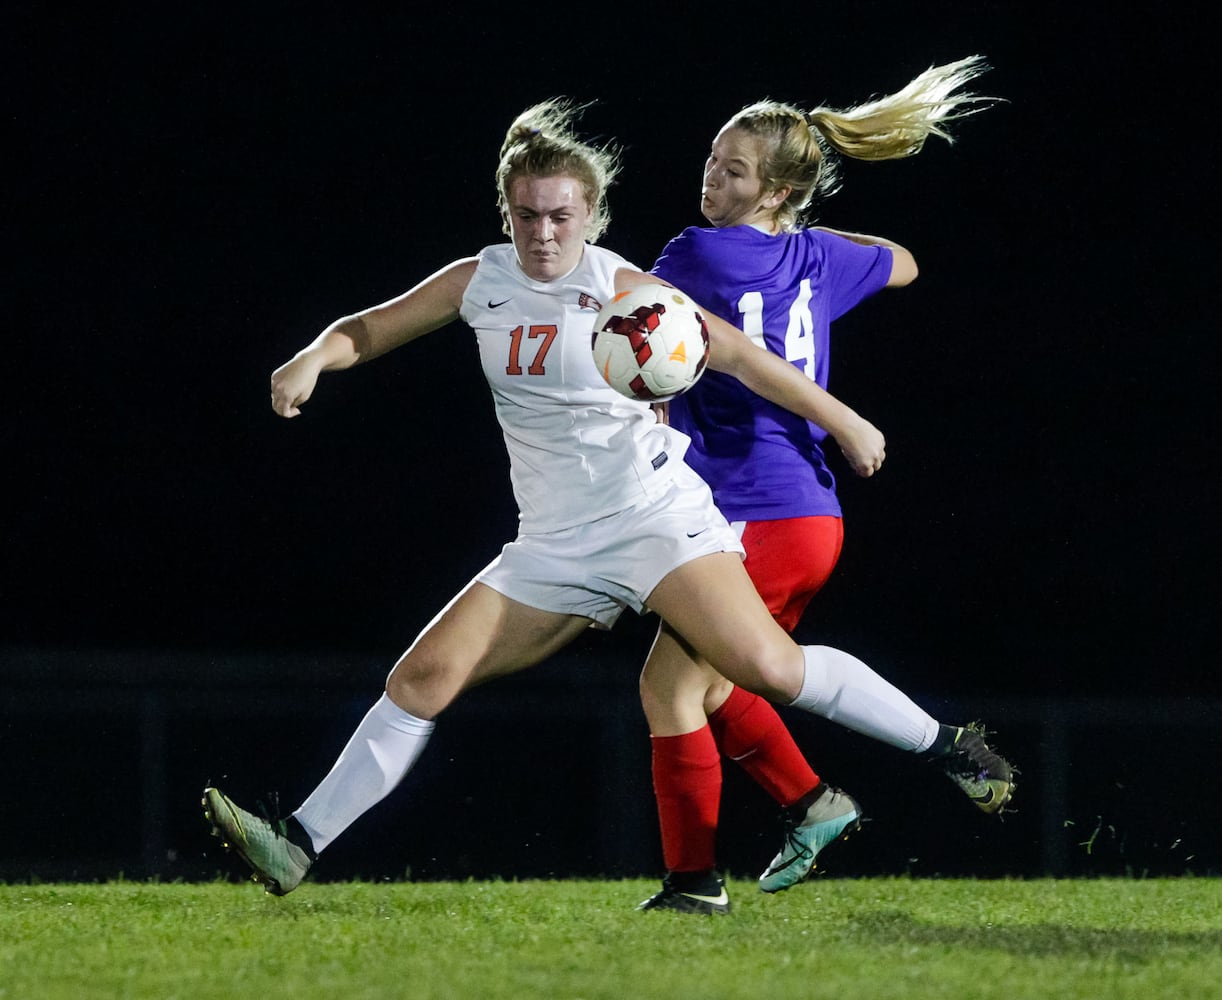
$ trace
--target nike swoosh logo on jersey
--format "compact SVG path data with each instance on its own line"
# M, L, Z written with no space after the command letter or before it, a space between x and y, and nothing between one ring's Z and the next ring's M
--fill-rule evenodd
M688 532L687 535L688 538L694 538L702 534L708 530L707 527L695 532Z
M488 301L487 306L490 309L496 309L510 301L508 297L507 299L495 303L490 300Z

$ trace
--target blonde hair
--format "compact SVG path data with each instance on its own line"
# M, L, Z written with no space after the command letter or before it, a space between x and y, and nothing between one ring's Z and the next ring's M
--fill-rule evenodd
M816 198L832 195L840 186L838 156L864 160L887 160L907 157L919 152L930 135L954 142L945 125L978 112L999 99L955 91L991 68L977 55L927 69L897 92L844 110L820 107L805 112L790 104L767 100L744 107L723 127L740 129L761 139L759 171L763 191L774 191L787 185L793 190L774 213L783 229L796 229Z
M606 193L619 170L620 151L611 145L597 146L577 138L574 122L589 105L576 103L566 98L553 98L535 105L518 115L510 127L501 146L496 178L499 210L502 216L504 233L510 236L509 195L513 184L519 177L543 177L568 176L578 180L591 213L584 237L592 244L605 232L610 220Z

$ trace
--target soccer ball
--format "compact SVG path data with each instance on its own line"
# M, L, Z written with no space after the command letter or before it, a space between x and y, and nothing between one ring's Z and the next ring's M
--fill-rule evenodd
M664 402L690 389L704 370L709 352L709 338L706 322L691 300L675 289L651 282L619 294L599 311L592 337L593 356L597 368L609 385L626 397L647 402Z

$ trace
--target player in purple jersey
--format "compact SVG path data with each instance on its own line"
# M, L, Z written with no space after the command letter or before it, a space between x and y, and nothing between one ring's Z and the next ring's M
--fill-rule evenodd
M807 112L772 100L749 106L728 121L715 138L704 170L701 209L712 228L688 228L668 244L652 270L827 389L831 322L883 288L908 285L918 273L912 253L887 239L806 227L801 222L815 199L836 189L836 155L885 160L914 154L930 134L948 138L942 123L980 109L982 98L954 92L988 67L975 57L929 69L896 94L843 112L820 108ZM641 677L642 700L650 724L655 788L667 874L662 890L641 906L715 914L723 890L714 866L723 754L737 761L786 810L786 841L759 881L764 891L781 891L809 876L820 849L860 827L861 808L852 797L821 782L770 703L734 685L692 657L690 649L663 624ZM692 438L686 460L710 484L718 507L739 531L747 553L746 568L774 618L790 632L837 562L843 535L835 478L826 458L827 430L763 399L732 378L709 371L693 389L669 403L668 422ZM1012 793L1012 782L969 793L984 812L1000 813ZM862 476L876 472L876 464L853 467Z
M860 244L816 229L770 234L750 224L739 223L721 228L687 230L671 241L655 265L654 272L684 290L707 309L745 330L757 344L789 360L826 390L827 386L831 321L883 287L908 284L917 272L912 256L903 248ZM712 371L691 392L672 401L669 423L692 437L689 463L711 484L724 514L731 520L755 521L841 513L833 476L823 452L827 431L745 389L740 382Z

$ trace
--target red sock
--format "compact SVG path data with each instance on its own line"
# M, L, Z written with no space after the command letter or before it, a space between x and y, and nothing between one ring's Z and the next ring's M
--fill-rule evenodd
M709 724L716 743L722 753L734 760L783 807L790 806L819 785L821 779L811 768L773 706L763 698L736 686L724 704L709 716Z
M651 737L653 781L660 822L664 864L669 872L713 870L715 866L715 846L722 779L720 757L709 726L705 726L695 732L671 737Z

